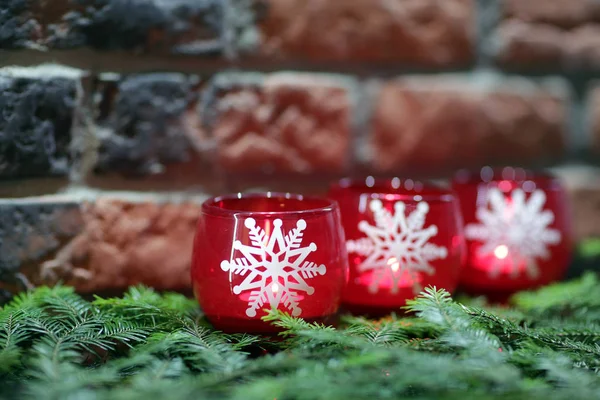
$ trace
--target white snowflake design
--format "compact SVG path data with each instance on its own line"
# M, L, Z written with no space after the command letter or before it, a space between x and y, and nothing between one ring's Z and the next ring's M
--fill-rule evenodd
M488 197L484 206L477 209L476 216L480 223L467 225L465 229L465 235L467 239L479 241L483 243L476 253L481 256L490 256L493 261L492 267L489 271L489 276L495 278L499 276L502 268L508 266L511 278L516 278L523 266L529 278L534 279L538 277L540 272L536 259L547 260L550 256L548 246L560 243L561 235L559 231L548 227L554 220L554 214L549 210L543 210L546 199L545 193L541 190L535 190L527 201L524 190L518 189L514 190L510 198L506 198L498 188L491 188L488 193Z
M273 221L273 230L269 236L262 228L256 226L256 221L252 218L246 218L244 224L249 230L251 246L242 244L239 240L234 242L233 249L239 251L244 257L221 261L221 269L232 274L245 277L242 283L233 287L233 291L236 295L246 291L250 291L246 316L255 317L259 308L268 303L272 308L276 308L282 303L296 317L300 315L302 311L299 305L299 290L311 296L314 292L314 288L308 285L306 280L326 273L326 266L317 264L306 260L309 254L317 250L316 243L311 243L306 247L300 247L307 224L302 218L297 221L296 228L291 229L284 237L281 218Z
M429 210L429 205L425 202L419 202L416 209L406 217L405 213L406 205L399 201L394 204L394 215L384 208L380 200L375 199L370 202L370 208L373 212L376 226L372 226L366 221L360 221L357 228L368 236L357 240L347 240L347 248L349 253L353 253L367 257L358 267L359 272L373 270L373 278L368 289L372 293L377 293L383 281L391 279L392 285L390 289L390 293L397 293L399 289L399 284L402 277L407 274L413 283L413 292L417 293L422 289L419 283L418 276L419 271L432 276L436 271L428 262L438 259L445 259L448 253L446 248L435 245L427 242L438 233L437 226L431 225L424 229L426 215Z

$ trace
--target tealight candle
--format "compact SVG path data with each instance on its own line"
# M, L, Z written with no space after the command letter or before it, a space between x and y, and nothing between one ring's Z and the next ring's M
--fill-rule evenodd
M327 199L280 193L258 193L223 196L207 200L203 205L195 240L191 275L194 292L208 320L218 329L228 332L269 332L275 329L260 319L268 309L279 309L293 316L309 320L322 321L336 313L341 300L341 291L347 277L347 259L338 206L335 202Z
M467 292L488 295L491 299L503 300L512 293L520 290L529 289L552 282L562 277L569 264L572 251L572 237L566 193L558 179L548 173L536 173L519 168L494 169L485 166L479 173L461 172L456 175L452 185L460 199L462 211L465 221L465 235L468 247L468 260L460 282Z
M350 277L343 294L343 305L352 312L376 315L397 311L424 288L431 285L452 291L456 288L465 252L460 211L455 197L451 191L434 185L411 180L389 179L377 179L369 177L363 180L344 179L331 187L329 196L339 203L346 236L350 270Z

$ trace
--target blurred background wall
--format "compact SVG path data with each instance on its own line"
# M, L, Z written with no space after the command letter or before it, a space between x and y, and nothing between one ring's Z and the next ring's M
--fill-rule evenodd
M200 203L205 197L225 192L260 189L323 193L332 179L347 175L393 175L422 178L447 178L460 168L508 165L552 169L563 178L571 194L577 239L600 237L600 87L594 80L600 71L600 2L591 0L0 0L0 213L0 287L10 290L61 280L87 292L110 290L141 282L168 290L187 288L190 250Z

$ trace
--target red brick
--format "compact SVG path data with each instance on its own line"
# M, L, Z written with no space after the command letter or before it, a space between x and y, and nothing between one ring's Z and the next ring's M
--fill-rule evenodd
M600 187L591 187L587 188L579 188L573 189L569 192L571 204L573 212L573 221L575 237L578 242L591 237L600 238Z
M203 82L199 77L175 73L151 73L119 76L112 74L100 75L97 83L95 96L97 100L95 139L98 144L97 158L94 169L101 175L108 174L139 178L150 175L157 181L163 176L171 180L181 180L187 178L194 180L210 171L209 155L212 144L202 127L197 107Z
M425 65L465 65L473 59L475 22L474 17L474 0L364 0L342 1L320 0L260 0L266 7L265 17L260 23L262 38L262 51L264 55L281 59L302 59L314 62L333 61L403 63Z
M572 27L587 22L600 20L600 5L594 0L529 0L525 1L519 0L504 0L503 5L505 18L514 18L529 22L538 22L567 27Z
M227 172L248 174L266 172L273 172L282 174L293 173L340 172L346 167L350 137L350 101L348 89L334 79L328 77L305 74L281 74L271 75L254 83L243 82L245 77L219 79L227 82L227 87L215 84L217 94L213 106L217 114L211 128L217 143L217 159L222 168Z
M569 196L575 238L577 242L590 238L600 238L600 169L583 165L571 165L555 168L553 171L561 180L566 188Z
M528 64L558 66L562 64L564 55L565 33L560 29L554 26L541 24L532 24L517 20L513 20L502 23L497 32L502 42L502 50L499 55L499 59L503 64L528 66Z
M590 128L590 138L593 152L596 157L600 157L600 86L596 86L591 90L591 94L589 98L589 120L591 125Z
M497 57L498 61L505 65L526 68L556 68L592 69L600 67L600 4L592 0L503 0L504 16L496 32L500 45Z
M72 270L79 269L84 271L83 278L74 276L71 281L80 291L89 292L107 289L123 288L133 284L142 283L162 289L183 289L189 287L189 271L193 238L199 213L199 206L195 204L183 204L131 203L119 200L101 199L92 204L85 205L82 210L85 227L79 235L73 239L71 248L68 244L56 256L62 265L71 265ZM44 263L42 268L50 264Z
M444 173L456 168L465 168L507 163L536 164L555 160L563 154L566 117L566 103L561 94L556 95L542 88L518 81L501 82L491 87L478 87L476 83L469 84L453 78L406 78L387 82L382 87L376 100L371 137L370 164L375 170L400 173Z

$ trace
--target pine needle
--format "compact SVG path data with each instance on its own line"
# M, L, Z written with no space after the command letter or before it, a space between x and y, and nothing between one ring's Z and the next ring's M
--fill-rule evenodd
M195 301L178 294L161 294L143 286L133 287L122 297L86 301L68 287L41 288L20 294L0 310L0 384L8 396L16 398L127 400L163 397L173 399L309 399L322 398L345 399L517 399L546 398L571 400L575 398L598 398L600 394L600 320L592 317L600 314L599 286L595 276L588 275L578 280L514 296L512 308L491 307L479 299L463 299L464 304L457 302L446 291L428 288L406 306L413 316L399 318L394 315L377 321L355 316L343 316L338 327L308 322L279 311L270 311L263 319L281 330L278 338L239 334L232 335L215 331L203 317Z

